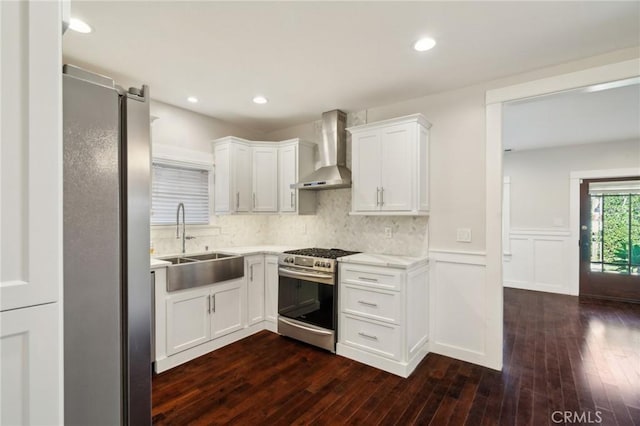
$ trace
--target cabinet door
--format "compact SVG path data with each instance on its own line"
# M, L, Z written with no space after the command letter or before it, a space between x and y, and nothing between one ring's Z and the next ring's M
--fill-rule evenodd
M242 329L245 323L244 317L245 313L244 307L246 303L245 289L243 285L244 279L238 279L227 283L215 285L212 294L211 337L214 339L236 331Z
M380 148L381 140L379 131L355 133L352 138L353 144L353 153L352 157L353 187L352 191L354 211L375 211L379 209L380 174L381 168L381 150Z
M382 130L381 135L381 151L382 155L381 182L382 191L381 196L381 210L388 211L408 211L412 209L413 202L412 198L415 191L412 177L415 172L415 157L418 153L413 149L416 145L416 126L412 124L402 124L404 125L391 126Z
M210 288L202 289L179 292L168 297L166 301L167 335L167 354L171 355L198 345L210 340Z
M290 187L291 184L295 184L297 181L297 147L296 145L284 147L279 149L279 208L280 212L295 212L297 203L296 194L297 196L297 190Z
M264 321L265 291L264 260L263 255L247 257L246 260L245 276L247 277L247 300L248 324L250 325Z
M253 191L252 210L258 212L276 212L278 208L277 194L277 176L278 172L277 167L277 148L263 147L253 147Z
M215 167L214 194L215 212L227 213L231 211L235 208L235 204L231 205L231 196L230 165L231 155L230 153L231 147L228 143L223 145L216 145L214 148ZM232 201L235 202L235 196Z
M2 396L0 400L0 424L5 425L42 424L62 424L58 406L60 383L58 327L59 320L58 303L53 303L31 307L12 310L0 313L1 332L0 339L0 392Z
M278 297L278 257L267 255L265 258L265 319L274 323L277 321Z
M235 155L233 167L234 167L235 187L235 197L232 202L235 202L235 211L240 212L247 212L251 211L252 195L252 173L251 150L248 146L237 144L239 145L234 145Z

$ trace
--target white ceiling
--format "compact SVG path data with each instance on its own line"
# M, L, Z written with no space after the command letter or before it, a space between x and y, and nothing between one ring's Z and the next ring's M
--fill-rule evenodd
M604 90L592 91L588 88L579 89L508 103L503 107L503 147L515 151L560 146L634 140L640 142L640 85L636 82L635 84Z
M338 108L354 111L433 93L637 45L640 31L640 2L634 2L317 2L116 2L72 1L72 15L86 20L95 30L87 35L69 32L64 37L65 61L104 70L124 84L144 82L150 85L153 98L263 131L273 130L316 119L322 111ZM411 49L412 42L426 34L439 42L433 50L419 54ZM250 101L255 94L263 94L271 101L266 105L255 105ZM185 98L194 95L201 100L197 105L189 104Z

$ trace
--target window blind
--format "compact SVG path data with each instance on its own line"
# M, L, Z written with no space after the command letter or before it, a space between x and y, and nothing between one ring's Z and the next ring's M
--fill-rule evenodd
M176 223L177 206L182 202L185 207L185 220L187 224L209 224L209 174L208 170L175 167L177 166L154 163L152 167L152 202L151 225L170 225Z

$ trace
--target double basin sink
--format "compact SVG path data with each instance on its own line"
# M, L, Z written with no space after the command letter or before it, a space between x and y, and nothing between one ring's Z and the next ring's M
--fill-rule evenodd
M209 253L200 255L189 255L174 257L158 258L171 263L167 269L167 291L169 292L208 285L223 281L240 278L244 276L244 257L240 255L232 255L220 253Z

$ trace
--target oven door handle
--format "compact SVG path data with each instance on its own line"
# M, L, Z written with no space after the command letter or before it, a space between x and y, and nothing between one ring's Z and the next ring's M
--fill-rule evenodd
M317 328L306 327L297 322L295 323L288 320L282 317L279 317L279 321L281 321L293 327L299 328L316 334L323 335L332 335L334 331L327 331L316 329Z
M290 268L280 267L279 270L279 274L286 277L295 278L301 277L321 279L333 279L333 275L322 274L316 273L309 273L301 272L289 269Z

